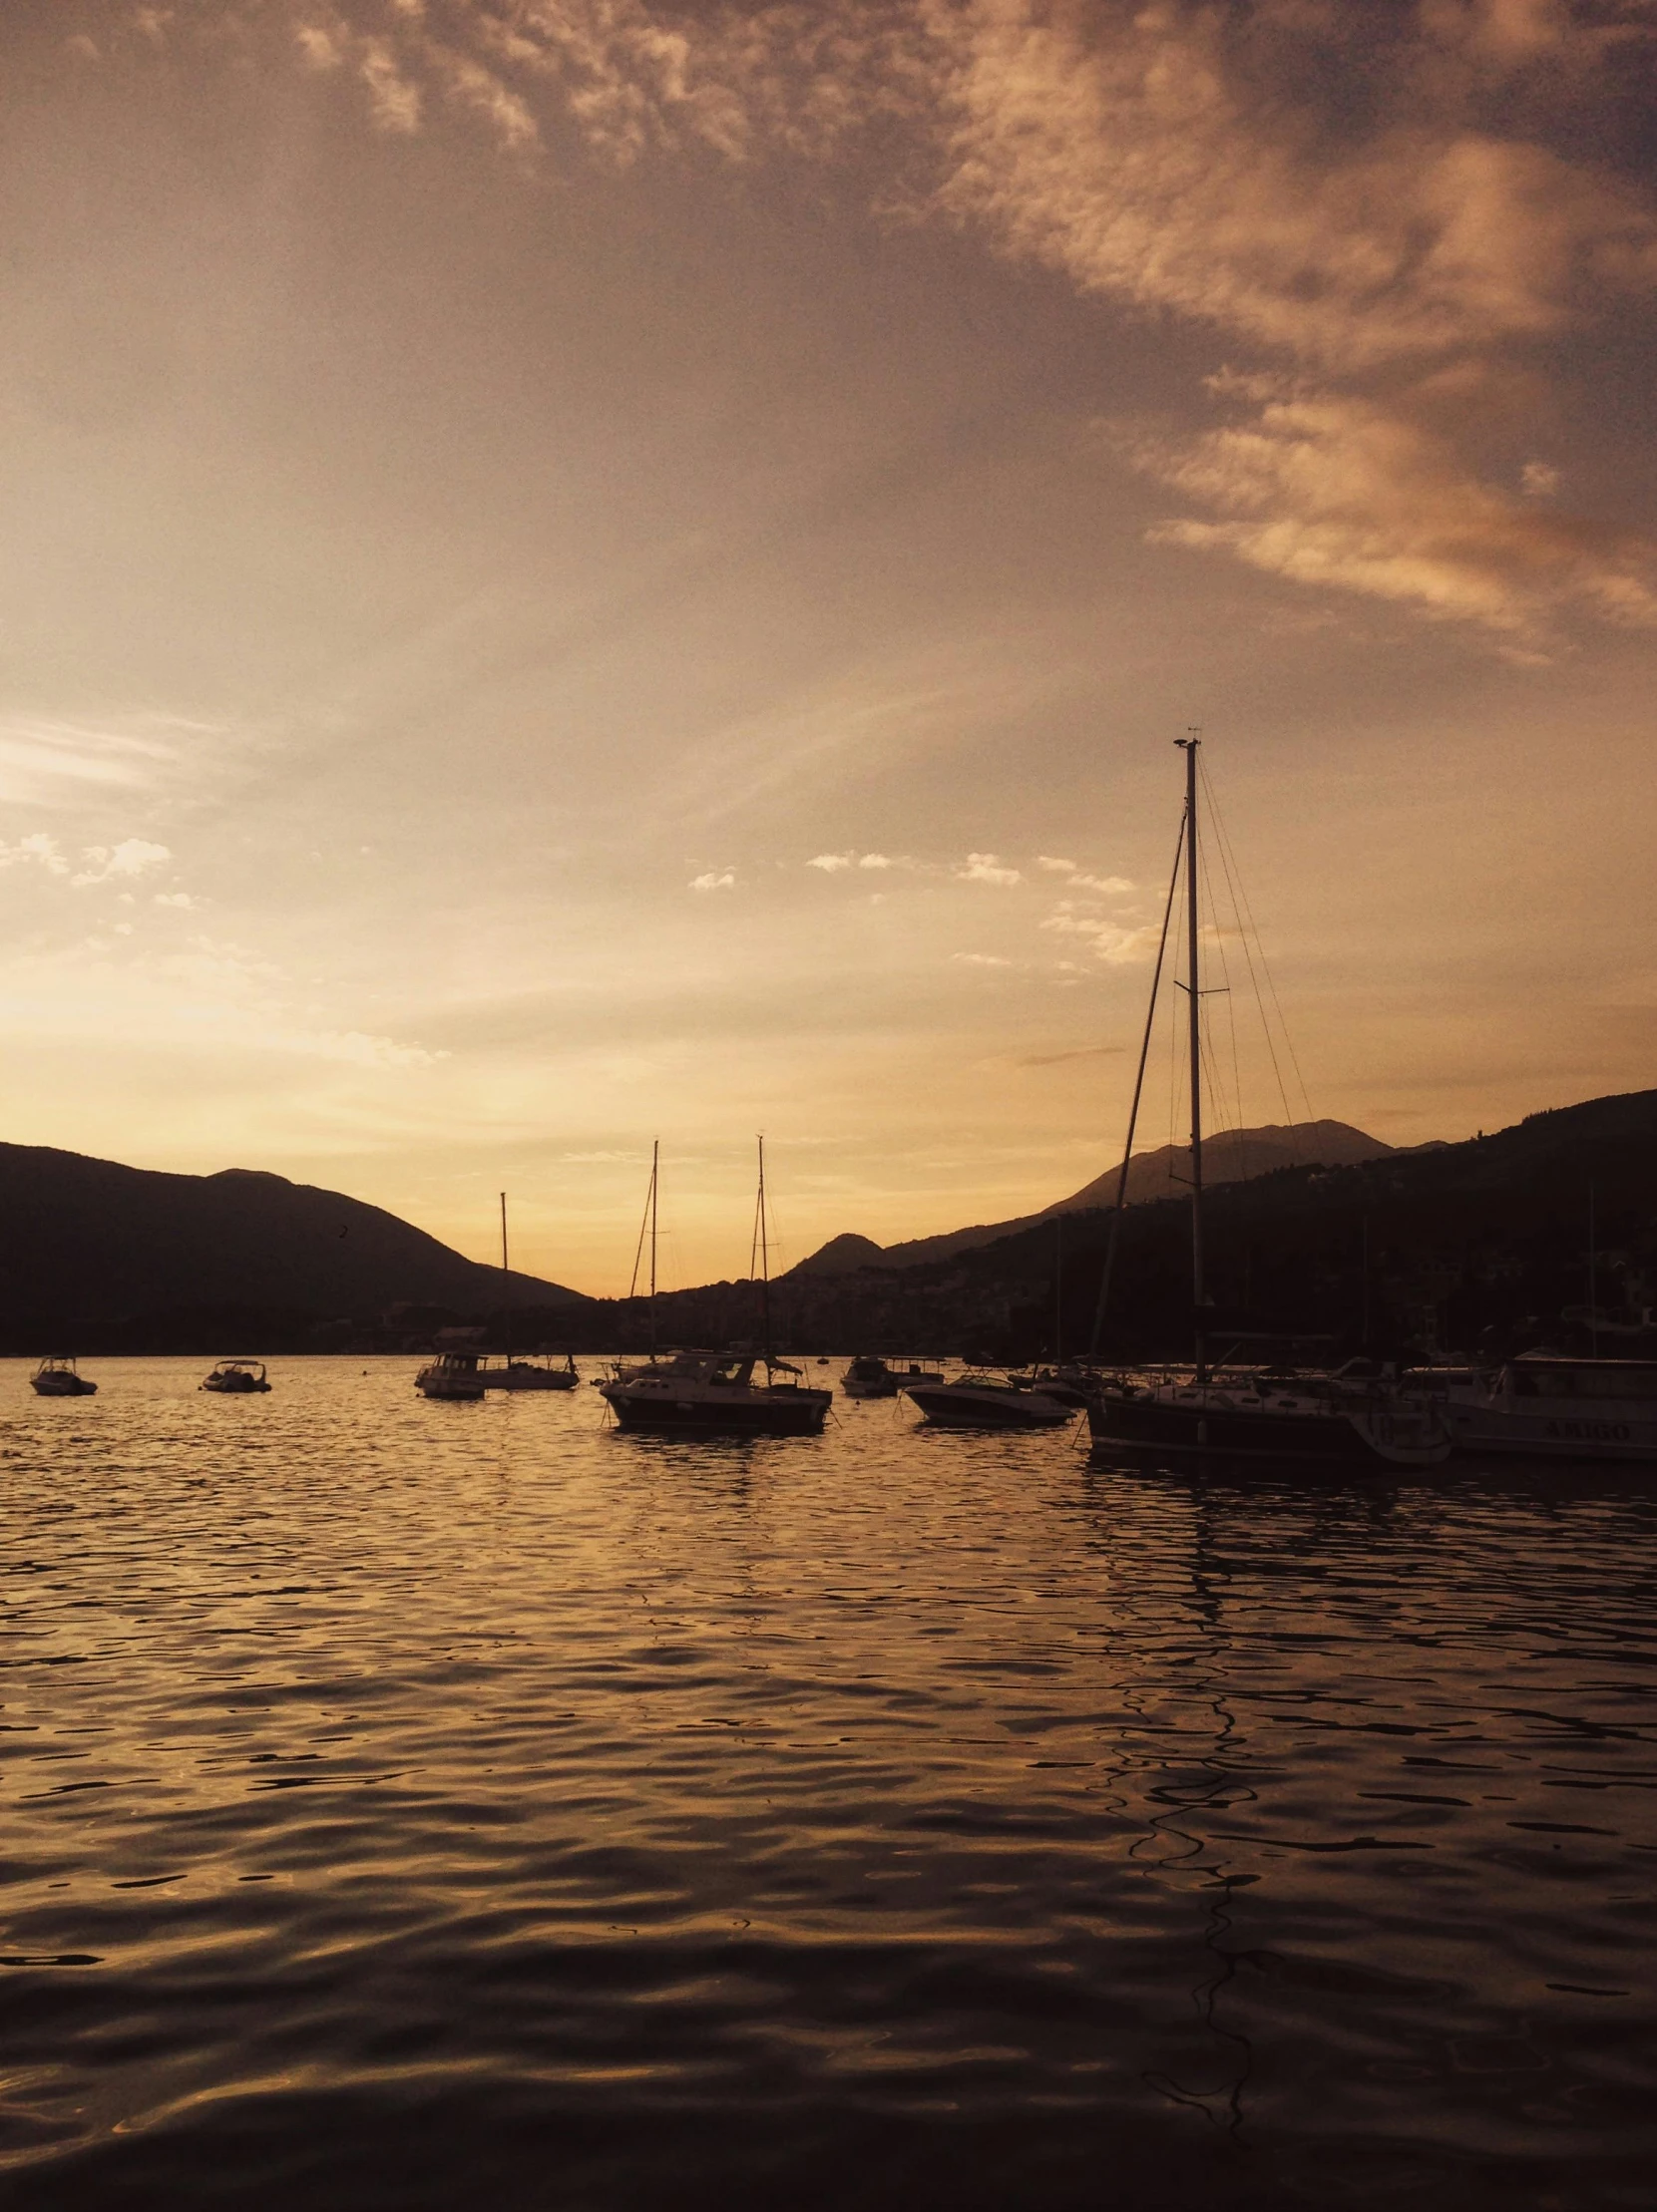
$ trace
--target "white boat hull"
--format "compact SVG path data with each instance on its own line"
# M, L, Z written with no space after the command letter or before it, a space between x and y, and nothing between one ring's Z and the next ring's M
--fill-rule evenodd
M1521 1404L1494 1397L1483 1401L1450 1400L1447 1410L1456 1450L1471 1454L1657 1465L1657 1414L1650 1405L1628 1406L1536 1401Z

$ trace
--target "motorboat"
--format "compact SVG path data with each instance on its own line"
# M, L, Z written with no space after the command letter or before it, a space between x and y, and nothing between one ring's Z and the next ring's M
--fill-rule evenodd
M1440 1401L1456 1450L1480 1454L1647 1464L1657 1462L1657 1363L1562 1356L1547 1351L1518 1355L1495 1368L1427 1369L1410 1372L1406 1383Z
M1148 1380L1122 1376L1101 1379L1086 1401L1094 1453L1176 1466L1221 1461L1425 1468L1442 1464L1451 1450L1451 1432L1441 1407L1374 1373L1219 1369L1199 1376L1194 1372Z
M1098 1380L1096 1372L1072 1362L1060 1366L1037 1367L1018 1378L1076 1410L1082 1410Z
M440 1353L419 1370L415 1378L415 1388L427 1398L450 1401L478 1401L485 1396L485 1382L480 1366L480 1355L474 1351L448 1350Z
M937 1376L903 1383L904 1392L919 1408L928 1421L940 1426L983 1428L1050 1428L1065 1425L1074 1418L1076 1408L1033 1386L1026 1378L980 1373L967 1373L952 1381Z
M572 1356L567 1354L563 1364L556 1364L549 1358L508 1357L498 1364L483 1363L478 1370L483 1387L490 1390L533 1391L567 1391L578 1387L580 1378Z
M832 1390L803 1385L793 1363L756 1353L684 1350L652 1362L621 1368L599 1387L622 1429L701 1434L806 1435L820 1433L832 1402ZM764 1381L754 1379L759 1368L764 1370Z
M1190 1130L1191 1294L1196 1329L1191 1370L1154 1379L1104 1374L1086 1390L1086 1410L1094 1453L1136 1465L1317 1464L1422 1468L1443 1463L1452 1444L1442 1406L1401 1389L1397 1379L1357 1361L1333 1373L1233 1369L1211 1365L1204 1252L1203 1100L1208 1068L1203 1043L1199 835L1199 735L1190 731L1177 742L1184 752L1185 804L1163 916L1093 1330L1094 1353L1108 1297L1133 1141L1172 916L1183 884Z
M76 1360L69 1355L53 1355L42 1359L31 1378L31 1386L38 1395L53 1397L75 1397L96 1394L98 1384L78 1372Z
M883 1358L859 1355L851 1360L841 1378L841 1387L846 1396L855 1399L894 1398L913 1381L925 1383L943 1383L944 1375L917 1362L895 1367Z
M200 1386L202 1390L221 1394L248 1394L268 1392L271 1387L263 1363L253 1359L235 1358L219 1360Z

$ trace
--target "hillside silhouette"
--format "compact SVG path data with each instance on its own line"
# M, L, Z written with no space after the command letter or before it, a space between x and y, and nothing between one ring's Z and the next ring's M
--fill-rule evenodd
M0 1333L23 1349L46 1348L46 1337L109 1342L111 1324L191 1316L289 1337L307 1323L344 1317L373 1321L397 1304L470 1314L511 1303L543 1308L580 1304L578 1294L553 1284L480 1266L390 1213L351 1198L263 1172L233 1169L203 1177L143 1170L50 1148L0 1145ZM156 1340L141 1328L138 1344Z

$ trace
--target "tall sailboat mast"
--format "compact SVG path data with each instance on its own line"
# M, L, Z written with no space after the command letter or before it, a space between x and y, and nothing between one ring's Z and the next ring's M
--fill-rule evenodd
M766 1215L764 1140L761 1134L757 1140L758 1148L757 1230L761 1268L761 1310L763 1355L768 1369L771 1363L772 1347L768 1266L768 1235Z
M508 1250L507 1212L507 1194L503 1191L500 1195L501 1229L501 1264L503 1280L504 1347L507 1364L511 1365L512 1349L511 1290Z
M648 1325L648 1351L652 1363L656 1356L657 1223L659 1138L652 1141L652 1163L649 1190L649 1244L650 1248Z
M1188 1049L1190 1076L1192 1290L1195 1337L1195 1380L1200 1385L1206 1378L1206 1339L1203 1321L1205 1299L1203 1230L1201 1094L1201 1051L1198 863L1197 762L1201 737L1193 730L1177 743L1186 753L1186 852L1188 967Z

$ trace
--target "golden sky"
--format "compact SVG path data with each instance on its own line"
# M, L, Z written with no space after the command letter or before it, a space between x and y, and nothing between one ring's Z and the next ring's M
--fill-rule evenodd
M1654 1080L1653 787L1657 0L862 1L674 7L624 0L12 0L0 15L5 343L0 349L0 1035L5 1135L163 1168L265 1167L372 1199L486 1258L497 1190L513 1192L519 1265L601 1293L625 1287L652 1136L663 1139L664 1275L685 1283L746 1270L753 1132L767 1131L786 1260L847 1229L887 1242L1035 1209L1094 1176L1116 1153L1180 795L1175 736L1198 722L1316 1112L1407 1144ZM1283 1118L1262 1062L1249 1061L1246 1119Z

